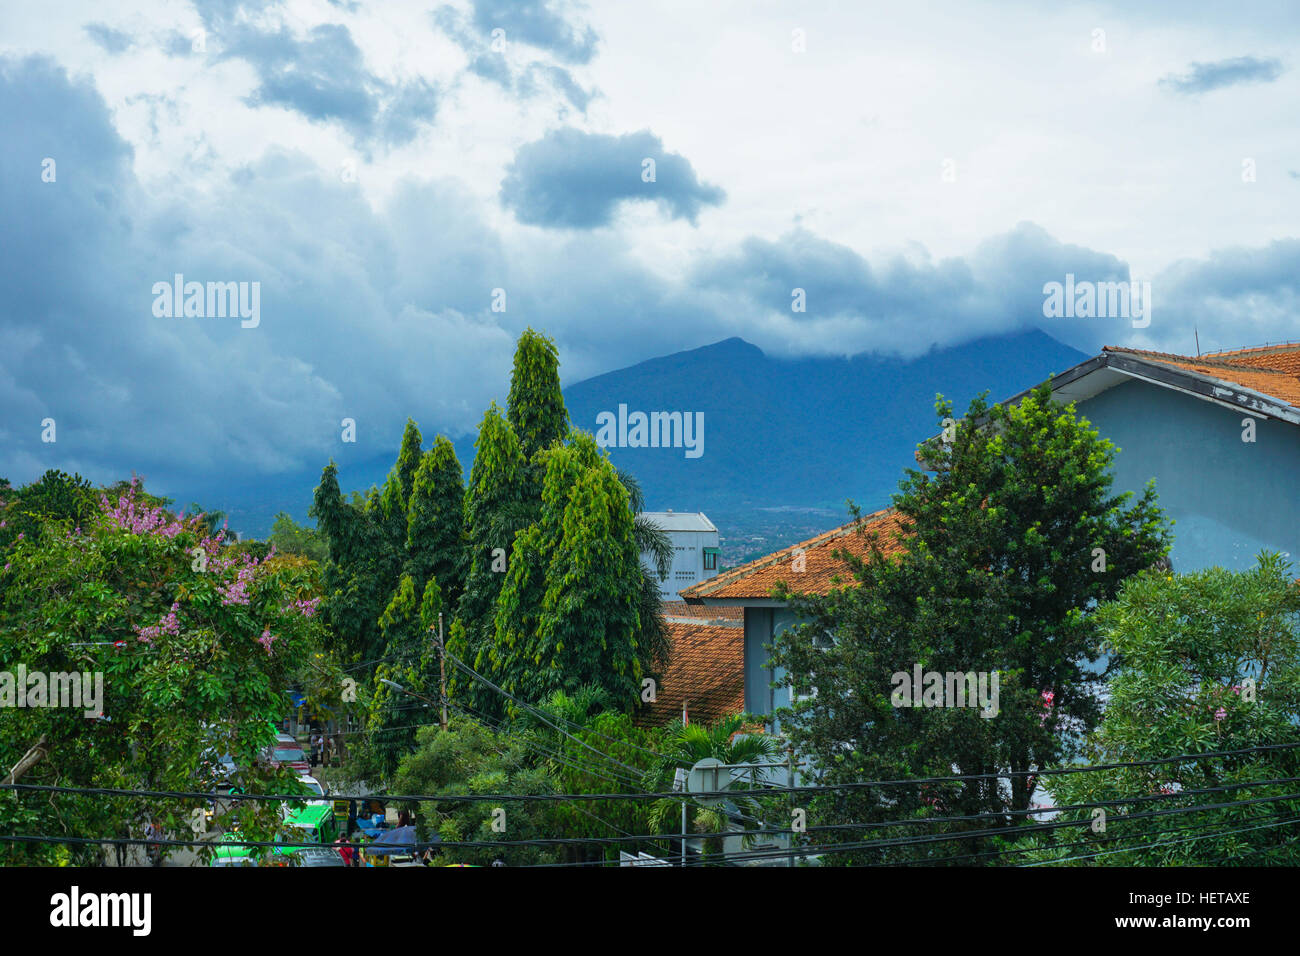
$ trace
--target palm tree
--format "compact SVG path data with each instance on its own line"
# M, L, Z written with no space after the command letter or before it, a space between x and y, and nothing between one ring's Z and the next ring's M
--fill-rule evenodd
M652 770L647 781L651 791L665 792L670 789L677 768L689 769L702 759L714 758L728 765L766 763L776 757L780 749L775 739L763 733L743 733L746 727L762 726L762 719L746 714L735 714L721 719L710 727L703 724L685 724L679 719L668 726L665 759ZM728 788L736 797L720 804L706 805L693 802L692 825L697 832L720 832L726 830L734 817L754 817L762 808L758 800L743 793L757 788L754 781L738 780ZM675 799L661 799L652 804L650 814L651 827L660 833L675 828L682 801ZM705 849L711 854L721 850L722 838L708 838ZM752 837L745 837L745 845L752 843Z

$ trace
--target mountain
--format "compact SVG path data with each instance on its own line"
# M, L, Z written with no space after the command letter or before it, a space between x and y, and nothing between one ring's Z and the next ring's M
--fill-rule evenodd
M704 421L699 457L687 457L687 448L610 447L612 461L638 478L650 510L706 511L724 535L723 560L729 564L771 545L780 546L845 522L847 498L869 511L887 505L904 468L913 466L915 444L937 431L933 408L936 392L951 398L959 414L972 396L987 389L993 401L1006 398L1084 360L1088 356L1037 330L973 341L906 360L869 354L843 358L777 358L738 338L657 358L570 385L563 391L574 426L597 433L601 412L682 412ZM229 511L232 526L248 535L265 536L274 513L282 509L303 520L321 469L316 468L243 487L217 486L200 502ZM396 434L392 454L352 462L337 456L344 490L381 484L396 455ZM454 442L467 476L472 459L474 435Z
M909 361L869 354L845 358L774 358L739 338L651 360L569 386L564 395L575 426L595 431L600 412L668 410L703 413L704 443L699 458L688 458L681 448L610 448L611 461L638 477L651 510L704 511L729 518L758 509L823 509L832 516L818 530L844 523L848 498L869 511L887 505L904 468L914 466L915 444L938 431L934 411L936 392L952 399L959 415L972 397L987 389L993 401L1007 398L1088 357L1036 330L939 349Z

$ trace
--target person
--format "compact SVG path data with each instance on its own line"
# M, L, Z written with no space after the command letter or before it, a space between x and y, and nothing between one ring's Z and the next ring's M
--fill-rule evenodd
M319 732L314 732L310 738L310 743L311 751L310 762L312 767L318 766L320 762L321 746L321 736Z
M406 809L399 810L398 821L398 826L402 827L411 826L411 821L410 812Z
M161 846L156 842L161 836L160 830L152 819L146 819L143 829L146 842L146 854L152 866L157 866L161 865Z
M353 847L349 845L348 838L341 835L335 841L338 850L346 866L354 866L353 859L355 851Z

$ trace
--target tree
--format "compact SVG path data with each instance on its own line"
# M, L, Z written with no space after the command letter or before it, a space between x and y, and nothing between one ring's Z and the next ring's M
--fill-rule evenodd
M1082 824L1036 835L1021 846L1036 851L1026 859L1129 866L1297 865L1300 855L1293 830L1276 824L1300 816L1300 800L1276 800L1297 791L1293 783L1262 783L1300 777L1300 748L1294 747L1300 714L1300 594L1287 561L1265 552L1254 569L1236 573L1217 567L1189 574L1145 573L1128 579L1115 599L1097 609L1096 621L1114 661L1104 719L1087 741L1086 756L1095 765L1137 763L1186 754L1245 751L1237 754L1049 777L1045 784L1056 806L1107 803L1100 826L1092 808L1062 811L1060 819ZM1197 806L1227 803L1224 809L1177 813ZM1125 815L1170 811L1160 816L1125 821Z
M640 627L637 640L642 651L643 669L647 676L659 677L661 669L668 665L671 655L671 644L668 629L663 616L663 603L660 597L660 582L667 579L672 567L673 548L669 534L644 515L645 503L643 492L635 477L619 469L616 473L629 494L629 506L634 514L633 535L638 554L650 556L653 568L642 565L642 579L637 598L637 610Z
M21 533L27 539L32 539L41 533L47 522L72 522L75 527L96 513L96 494L90 482L77 474L69 475L61 471L51 469L46 471L38 480L16 491L10 488L7 479L0 491L0 547L10 545Z
M545 471L540 519L515 538L515 558L497 601L493 642L485 655L495 681L512 694L531 701L546 699L556 690L572 691L588 683L605 689L621 709L631 708L638 698L642 669L637 640L640 624L636 608L642 576L627 491L591 436L577 431L568 445L554 445L537 456Z
M62 786L193 791L206 751L232 755L245 768L243 786L249 791L278 792L292 785L292 772L256 766L256 756L273 738L272 723L290 708L289 689L314 659L321 640L310 580L292 559L260 561L225 548L196 517L183 521L136 495L131 483L113 504L104 496L95 515L46 521L39 535L19 540L5 550L0 575L0 673L82 674L82 704L97 704L103 719L86 714L87 706L17 708L3 698L18 689L0 682L0 764L10 768L41 735L51 741L49 756L27 771L22 782ZM140 814L146 810L174 831L186 831L205 801L155 797L146 802L122 796L62 794L57 802L20 795L0 801L0 831L36 834L138 837ZM95 845L2 844L0 860L17 863L102 862L102 850ZM257 840L273 832L275 811L248 803L230 811Z
M321 482L315 492L311 513L329 546L330 559L325 571L324 582L326 597L323 616L339 649L353 661L372 661L382 656L383 636L378 627L378 620L391 597L402 555L394 552L381 520L382 508L376 489L362 500L345 501L341 493L337 478L337 467L332 460L323 471Z
M944 788L842 791L820 797L822 817L873 820L910 815L998 813L1028 809L1032 792L1027 771L1068 758L1079 746L1079 733L1095 725L1099 710L1087 667L1097 659L1094 605L1113 596L1122 581L1167 554L1168 540L1151 484L1136 503L1111 491L1114 448L1069 407L1056 404L1046 383L1015 405L988 406L982 397L973 401L963 422L953 422L950 402L935 404L947 441L922 444L917 458L932 471L909 470L894 498L903 553L887 559L876 541L866 561L842 553L856 583L825 596L800 597L778 588L807 623L783 633L775 641L774 665L787 670L786 686L815 693L782 714L783 726L800 752L813 758L828 783L912 776L979 775L1014 770L1009 789L983 778ZM917 664L923 672L984 674L986 689L999 677L995 716L971 706L910 707L895 697L897 674L912 675ZM833 862L895 857L879 852L834 855ZM1044 720L1042 694L1052 693L1053 710ZM951 855L952 847L937 847L935 855Z
M525 460L519 441L494 402L484 415L475 444L476 451L465 500L465 522L470 566L464 591L457 606L458 623L448 644L448 653L466 662L478 661L492 637L493 610L510 561L515 534L527 526L531 511L526 494ZM500 713L502 703L488 688L476 686L459 673L451 679L450 693L465 695L469 703L487 713Z
M270 535L267 540L279 553L301 555L322 565L329 559L329 542L317 529L298 524L287 512L281 511L275 515Z
M185 514L198 517L203 521L209 535L214 536L227 522L226 513L219 510L208 511L196 502L191 502L185 510Z
M433 448L423 455L415 477L408 506L406 571L415 581L418 594L422 594L425 582L432 578L437 578L446 601L454 606L463 591L467 566L464 521L465 491L463 473L452 443L445 436L439 435Z
M779 750L775 739L762 733L746 732L746 728L758 724L759 720L749 715L737 714L721 718L711 727L704 724L683 724L679 718L668 725L664 732L665 757L652 768L647 781L651 791L669 792L677 769L689 769L704 758L714 758L727 765L775 763ZM691 823L697 832L716 833L728 830L733 813L755 818L768 809L760 797L753 795L753 782L767 780L764 770L757 770L749 781L742 778L727 788L737 794L729 804L707 804L691 801ZM673 799L660 799L651 806L648 819L652 829L658 832L674 832L681 801ZM722 837L706 840L711 853L721 852Z
M383 780L391 779L402 756L410 751L414 743L416 726L438 719L431 704L421 698L438 691L436 655L417 600L415 584L409 575L404 575L378 623L385 640L383 659L376 667L374 689L368 708L365 745L358 767L367 777L375 773ZM429 607L435 617L440 603L435 579L426 586ZM389 686L385 681L397 683L404 691Z
M531 462L536 453L565 438L569 430L569 417L564 403L558 371L558 352L552 340L528 327L520 337L514 359L508 403L509 424L518 438L525 458Z
M556 794L556 785L544 769L535 764L526 745L514 737L498 734L472 721L458 717L452 720L447 731L434 724L418 730L415 749L403 759L393 787L400 793L465 795L482 794L539 795ZM501 801L423 802L416 824L422 841L434 835L449 842L515 843L532 839L554 839L559 823L556 801ZM562 857L558 846L505 846L497 847L448 847L441 852L445 861L487 866L499 858L508 865L530 865L560 862Z

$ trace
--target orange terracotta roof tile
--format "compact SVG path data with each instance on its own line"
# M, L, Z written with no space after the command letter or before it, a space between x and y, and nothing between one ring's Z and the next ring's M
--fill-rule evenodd
M1300 344L1291 344L1204 354L1198 357L1110 346L1104 348L1105 352L1127 354L1205 375L1247 389L1267 395L1281 403L1300 408Z
M899 516L890 508L862 517L861 524L852 522L694 585L680 593L686 600L696 602L718 599L758 599L771 597L772 588L782 580L794 591L807 594L826 595L836 588L853 584L851 569L833 552L842 551L864 558L871 553L870 540L873 536L885 556L898 554L905 550ZM796 560L802 557L802 571L796 569Z
M684 700L691 722L713 724L723 717L744 712L743 626L668 621L671 655L670 662L656 689L656 701L637 714L636 723L648 726L664 725L681 716Z
M682 602L662 602L662 609L665 619L669 621L679 620L687 622L718 623L730 622L735 626L743 626L743 608L738 606L707 606Z

